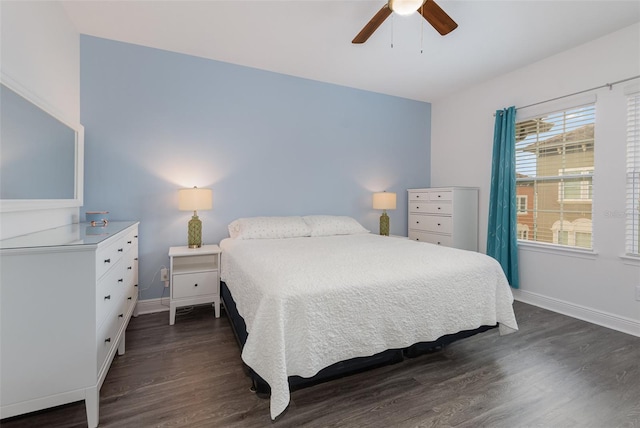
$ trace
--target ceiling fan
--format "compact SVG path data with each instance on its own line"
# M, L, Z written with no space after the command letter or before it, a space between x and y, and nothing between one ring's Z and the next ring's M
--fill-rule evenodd
M389 16L393 12L402 15L408 15L417 11L443 36L457 28L458 24L448 15L432 0L388 0L388 3L384 5L364 27L352 41L355 44L363 44Z

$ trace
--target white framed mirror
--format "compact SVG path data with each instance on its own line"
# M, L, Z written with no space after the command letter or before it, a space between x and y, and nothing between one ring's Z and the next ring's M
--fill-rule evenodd
M0 212L24 211L76 207L82 206L83 198L84 128L80 125L64 118L45 102L5 74L0 75Z

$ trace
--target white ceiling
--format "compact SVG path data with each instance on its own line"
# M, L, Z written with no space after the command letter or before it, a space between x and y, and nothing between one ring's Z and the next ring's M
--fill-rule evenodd
M418 14L407 17L391 15L364 45L353 45L351 40L386 1L293 0L221 1L217 0L199 1L185 0L161 1L63 1L65 9L80 33L223 61L315 80L423 101L430 101L568 49L640 21L640 1L516 0L489 1L481 0L437 0L438 4L459 24L459 28L443 38Z

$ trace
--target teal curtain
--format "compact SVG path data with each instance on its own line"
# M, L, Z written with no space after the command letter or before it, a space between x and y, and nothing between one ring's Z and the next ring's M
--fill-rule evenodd
M515 120L516 110L513 106L506 109L496 111L495 124L489 211L487 254L497 260L501 265L510 285L514 288L519 288L517 240L515 146Z

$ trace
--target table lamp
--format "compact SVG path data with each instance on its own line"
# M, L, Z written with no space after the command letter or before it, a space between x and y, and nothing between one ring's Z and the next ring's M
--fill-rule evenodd
M197 214L197 210L208 210L212 209L212 189L194 187L189 189L179 189L179 210L188 211L193 211L193 215L188 224L188 248L200 248L202 245L202 223Z
M373 194L373 209L382 209L383 212L380 218L380 235L389 236L389 218L386 212L387 209L396 209L396 193L388 192L378 192Z

